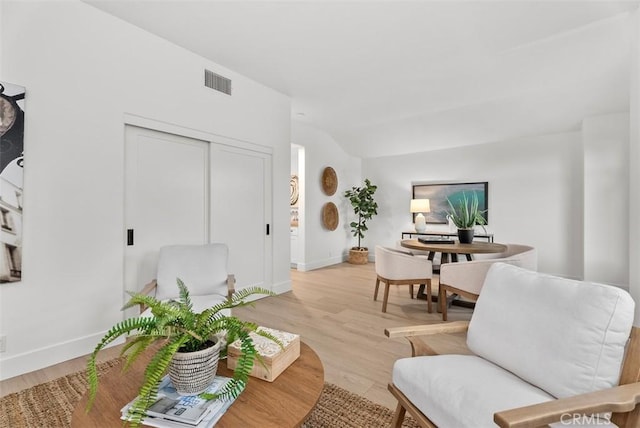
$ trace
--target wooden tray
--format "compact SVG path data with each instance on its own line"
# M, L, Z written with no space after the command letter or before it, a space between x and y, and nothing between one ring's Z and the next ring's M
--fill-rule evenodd
M322 179L322 188L325 194L329 196L333 195L337 191L338 181L337 175L335 171L332 167L327 167L323 170Z
M322 218L323 224L327 229L332 231L336 229L339 223L339 215L337 206L333 202L329 202L323 205L322 212Z

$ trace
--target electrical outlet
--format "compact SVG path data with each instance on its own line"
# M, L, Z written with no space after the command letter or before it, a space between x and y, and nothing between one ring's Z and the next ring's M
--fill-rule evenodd
M6 335L1 335L0 338L0 353L6 352L6 345L7 339Z

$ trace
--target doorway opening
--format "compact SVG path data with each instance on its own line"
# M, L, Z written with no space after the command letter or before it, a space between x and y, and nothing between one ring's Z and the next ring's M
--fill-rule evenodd
M290 220L290 234L291 244L290 261L292 269L297 269L298 265L304 264L305 256L305 224L304 220L305 190L305 151L304 147L296 144L291 144L291 177Z

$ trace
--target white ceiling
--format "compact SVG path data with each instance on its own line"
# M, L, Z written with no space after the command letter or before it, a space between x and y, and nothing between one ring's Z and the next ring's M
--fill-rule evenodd
M200 55L292 97L292 118L309 123L328 132L351 154L362 157L393 155L503 140L511 138L579 129L581 118L629 109L630 50L633 31L629 12L638 8L638 1L389 1L255 1L85 0L92 5Z

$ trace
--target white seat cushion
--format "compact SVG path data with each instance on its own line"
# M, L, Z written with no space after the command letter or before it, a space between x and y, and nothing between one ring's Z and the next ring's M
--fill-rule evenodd
M472 352L510 371L530 383L559 398L607 388L617 385L625 348L634 318L634 303L628 292L616 287L556 277L527 270L503 263L496 263L489 270L469 326L467 345Z
M551 395L523 381L518 377L479 357L468 355L440 355L399 359L393 366L393 382L415 406L440 428L483 427L494 427L493 414L498 411L553 400Z

